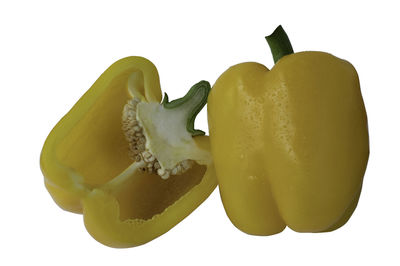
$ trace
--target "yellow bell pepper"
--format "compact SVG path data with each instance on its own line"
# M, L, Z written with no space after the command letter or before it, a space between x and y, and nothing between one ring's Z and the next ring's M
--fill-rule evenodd
M130 247L143 244L165 233L188 215L204 201L216 187L217 183L211 157L208 137L202 131L194 130L193 125L195 117L205 104L210 88L209 84L203 81L193 86L185 97L168 103L167 94L161 105L161 92L157 70L151 62L141 57L127 57L116 62L103 73L94 84L52 130L45 142L41 155L41 168L45 178L45 186L55 201L63 210L84 214L84 222L88 232L99 242L112 247Z
M367 119L356 71L350 63L327 53L319 52L307 52L293 53L290 42L282 28L278 27L276 31L267 38L276 63L271 70L261 64L252 62L239 64L231 67L219 77L212 89L208 101L208 116L211 146L221 197L227 214L233 224L243 232L256 235L269 235L281 232L287 226L298 232L318 232L335 230L347 222L356 207L360 194L369 154Z

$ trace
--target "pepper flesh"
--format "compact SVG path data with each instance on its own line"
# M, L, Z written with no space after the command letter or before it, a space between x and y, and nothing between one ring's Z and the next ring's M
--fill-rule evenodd
M323 52L301 52L285 56L278 61L271 71L263 65L251 62L239 64L230 68L219 77L212 89L208 101L208 116L211 146L221 196L227 215L235 226L244 232L256 235L269 235L279 233L287 226L298 232L318 232L335 230L347 222L356 207L360 193L369 154L367 119L356 71L350 63Z
M90 234L101 243L113 247L130 247L143 244L165 233L188 215L208 197L217 185L211 156L203 156L201 160L196 160L193 166L181 175L172 176L163 181L157 174L139 171L140 164L134 163L128 155L129 145L121 128L121 118L124 105L132 96L128 89L129 79L136 75L136 92L141 99L150 102L161 102L161 92L157 70L151 62L141 57L128 57L118 61L105 71L94 84L54 128L46 140L41 155L41 168L45 178L45 186L57 204L65 210L77 213L83 213L85 226ZM204 155L210 151L208 136L193 137L196 148Z

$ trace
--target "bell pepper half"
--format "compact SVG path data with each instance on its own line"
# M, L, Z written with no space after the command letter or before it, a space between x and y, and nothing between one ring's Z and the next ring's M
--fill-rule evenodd
M203 81L193 86L185 97L169 102L166 94L163 102L157 70L151 62L141 57L127 57L116 62L107 69L64 117L58 123L49 134L42 149L40 164L44 177L45 185L55 202L63 209L71 212L83 214L87 231L99 242L112 247L130 247L143 244L165 233L197 208L211 193L217 185L208 137L201 130L194 130L194 118L206 103L210 87L208 82Z

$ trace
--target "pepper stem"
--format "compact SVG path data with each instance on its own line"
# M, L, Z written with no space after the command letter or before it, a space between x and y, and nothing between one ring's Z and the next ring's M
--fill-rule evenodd
M271 50L273 56L274 62L275 63L277 63L280 59L286 55L292 54L293 53L293 49L289 39L286 33L281 25L279 25L274 31L271 35L265 37Z
M205 105L207 102L208 95L211 89L209 82L205 81L201 81L196 84L192 86L188 92L184 97L174 100L170 102L168 100L168 96L165 92L162 104L164 108L169 109L182 108L187 114L187 119L186 128L189 133L193 136L205 135L205 131L194 129L194 122L197 115Z

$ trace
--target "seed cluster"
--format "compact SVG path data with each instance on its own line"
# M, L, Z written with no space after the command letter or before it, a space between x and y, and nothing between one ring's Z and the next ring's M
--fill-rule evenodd
M143 130L136 118L136 111L137 105L141 100L134 98L129 100L125 106L124 106L122 118L122 129L124 133L125 137L129 144L129 157L138 162L144 161L145 165L141 170L150 173L156 173L163 179L167 179L171 175L178 175L183 173L192 167L193 161L189 160L185 160L180 162L172 169L165 169L161 167L158 161L155 157L150 151L146 149L146 139L143 133Z

